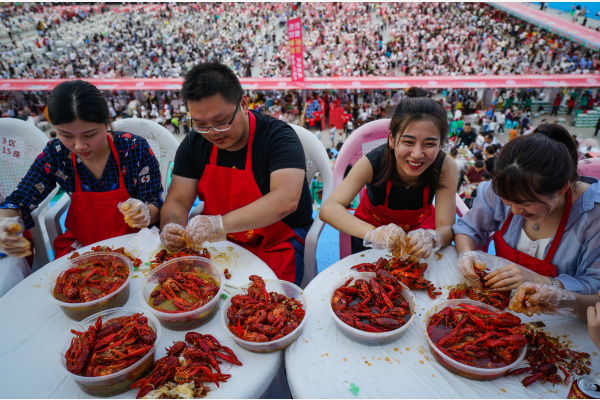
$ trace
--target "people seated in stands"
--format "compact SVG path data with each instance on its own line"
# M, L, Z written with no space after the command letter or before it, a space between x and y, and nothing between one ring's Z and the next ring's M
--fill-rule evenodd
M451 227L454 221L456 204L455 199L458 177L456 163L441 150L447 140L449 128L444 107L438 102L426 96L426 91L412 87L407 93L409 97L400 101L394 111L390 124L389 137L387 143L363 156L352 168L347 176L323 204L320 214L322 220L339 230L352 235L352 253L363 251L367 246L393 251L401 236L408 234L419 255L427 257L435 250L450 243L453 237ZM345 209L362 189L362 200L353 216Z
M126 132L114 132L111 128L108 106L101 92L93 85L84 81L65 81L54 88L48 100L48 114L58 138L51 140L36 159L19 185L0 205L0 250L13 257L24 257L31 251L30 242L23 237L22 232L34 225L31 214L38 204L47 197L57 184L72 197L65 223L67 231L55 239L54 248L57 258L78 248L109 238L134 232L158 221L161 199L162 188L159 164L146 140Z
M478 246L486 245L492 234L497 255L509 260L509 264L487 274L485 278L488 287L499 290L512 290L526 282L534 282L561 287L576 293L587 294L597 293L600 288L600 232L597 228L600 215L600 185L598 179L577 175L577 146L565 127L555 124L541 123L531 135L517 137L504 146L497 157L493 180L480 185L472 209L453 226L456 246L459 256L458 263L464 268L472 268L477 259L470 252Z
M312 203L306 177L305 155L299 138L291 126L273 117L249 110L248 99L233 71L227 66L217 63L204 63L194 66L185 76L181 94L191 117L193 132L183 140L176 154L171 185L161 213L161 241L168 250L178 250L187 245L198 248L208 241L231 240L257 255L282 279L299 284L303 277L304 240L312 223ZM194 216L188 223L188 215L197 195L204 202L203 215Z

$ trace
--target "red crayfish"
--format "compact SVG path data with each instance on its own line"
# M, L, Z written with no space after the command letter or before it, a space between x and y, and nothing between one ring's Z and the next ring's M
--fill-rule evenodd
M103 297L117 290L127 279L129 275L129 268L120 260L116 258L112 260L98 260L68 269L62 272L57 279L53 293L54 297L61 301L71 303L80 303L92 301Z
M335 290L331 303L334 313L345 323L355 328L369 332L383 332L397 329L401 327L409 320L411 315L410 306L401 293L403 288L397 278L384 269L378 269L375 276L368 281L364 279L357 279L352 286L348 286L354 278L348 279L344 285Z
M297 328L305 316L305 311L301 302L293 298L289 298L276 292L267 292L264 280L255 274L248 278L253 282L248 288L246 294L239 294L231 297L231 305L227 312L229 330L241 339L256 342L266 342L279 339L289 334Z
M471 304L460 304L454 308L449 306L431 316L427 329L429 337L439 350L450 358L467 365L482 368L499 368L510 364L516 360L519 352L527 343L524 335L525 325L521 323L520 318L508 312L497 313Z
M210 389L202 383L207 382L214 382L219 388L219 382L226 382L232 375L222 373L217 358L230 363L241 366L242 364L231 349L222 345L213 335L205 335L195 332L188 332L185 336L185 342L177 340L167 351L167 356L155 361L153 370L148 376L140 379L131 385L131 388L140 388L136 398L142 398L152 390L160 390L161 386L173 382L177 384L194 383L193 398L204 397Z
M362 272L374 272L380 269L383 269L389 272L410 289L412 290L427 289L430 298L435 299L441 292L437 291L435 286L428 280L422 277L429 264L425 263L421 263L417 261L392 257L389 261L382 257L375 263L364 263L356 265L351 268Z
M71 332L77 336L71 340L71 345L65 355L67 370L73 374L91 377L108 375L119 371L135 363L153 348L156 337L156 333L148 325L147 318L140 313L130 316L108 319L103 325L102 318L98 317L95 324L90 326L87 331L80 332L72 329Z
M201 250L197 250L190 248L185 248L177 252L170 252L165 249L162 250L157 253L154 259L150 261L153 268L167 261L182 257L194 256L199 257L203 257L209 259L211 256L209 251L205 248Z
M92 247L90 252L82 253L84 254L88 254L96 252L113 252L125 255L131 260L134 268L138 268L141 264L142 260L138 258L132 256L125 251L124 247L119 247L121 248L114 249L108 246L103 245L99 246ZM81 255L77 252L73 252L69 259L73 259Z
M521 368L509 371L506 375L517 375L525 373L530 374L521 381L525 387L539 380L543 382L559 383L560 384L568 382L571 375L575 374L580 375L586 375L590 373L590 369L591 361L588 353L574 351L569 349L568 345L560 342L559 338L547 336L542 330L536 330L528 326L525 336L528 346L527 352L525 358L530 367ZM563 372L564 376L559 375L559 371Z
M510 291L498 291L484 288L480 289L477 289L470 287L463 283L452 287L448 295L448 299L460 299L467 298L490 305L501 310L505 310L508 306L510 301Z
M215 297L219 290L219 286L214 278L204 273L200 270L194 269L193 266L185 267L182 270L170 271L168 267L164 275L159 280L160 283L157 287L150 295L149 301L152 307L160 311L171 313L184 312L199 308L206 304Z

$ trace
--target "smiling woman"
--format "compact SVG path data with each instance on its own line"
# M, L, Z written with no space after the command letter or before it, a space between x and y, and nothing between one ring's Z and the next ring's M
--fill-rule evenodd
M162 189L159 165L146 140L126 132L112 132L108 107L102 93L88 82L78 80L60 83L51 93L48 102L48 114L57 134L57 139L51 140L34 162L17 188L0 206L0 222L6 218L15 218L20 228L14 232L0 232L0 250L5 249L7 254L18 257L31 245L22 239L22 231L33 226L31 212L58 184L72 197L65 224L67 231L55 240L54 247L57 258L81 246L85 246L102 240L134 232L158 221ZM14 243L20 244L15 249Z
M352 236L352 253L365 250L365 246L392 250L404 234L408 233L416 254L426 258L435 250L450 243L453 237L451 227L455 217L455 188L458 182L457 166L451 158L446 158L442 148L447 139L449 128L444 107L439 102L427 97L427 91L411 87L406 93L408 97L397 105L391 120L388 142L369 153L357 162L344 180L329 197L321 209L320 218L334 227ZM362 199L353 217L345 208L362 189ZM435 209L433 202L435 196Z

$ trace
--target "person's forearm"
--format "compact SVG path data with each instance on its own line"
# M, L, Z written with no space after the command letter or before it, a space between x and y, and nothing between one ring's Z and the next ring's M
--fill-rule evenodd
M149 226L154 224L158 222L160 217L160 210L156 205L152 204L147 204L148 210L149 208L150 219Z
M336 229L340 231L359 238L363 239L366 234L376 227L371 224L366 222L350 214L344 206L338 203L332 203L326 202L323 206L319 214L320 219Z
M223 227L227 233L239 232L266 227L280 221L284 218L292 213L297 209L299 200L290 198L287 193L270 192L253 202L241 208L229 212L223 215Z
M452 226L450 225L442 225L444 226L436 227L435 231L436 230L441 235L443 239L442 242L441 247L444 247L450 244L454 238L454 234L452 230Z
M188 222L189 208L187 208L178 202L176 201L171 201L167 198L164 203L160 211L160 224L161 228L170 223L175 223L185 227Z
M22 217L20 210L18 209L8 208L10 209L0 209L0 218L8 218L17 216Z
M467 235L462 234L458 234L454 236L455 245L457 252L459 255L463 252L467 251L471 251L475 250L476 246L475 243L472 238Z
M578 315L581 320L587 321L587 311L588 307L593 306L600 301L600 296L597 294L591 295L587 295L575 294L577 309Z

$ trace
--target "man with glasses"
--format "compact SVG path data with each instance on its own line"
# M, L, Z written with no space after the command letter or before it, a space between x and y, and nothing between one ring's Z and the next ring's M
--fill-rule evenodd
M312 204L305 174L305 157L302 145L294 130L284 122L248 109L248 100L236 76L227 66L217 63L203 63L194 67L186 74L181 93L191 118L192 130L179 147L175 158L172 181L161 214L161 241L168 250L176 251L187 245L198 248L206 241L230 240L253 252L270 266L279 278L299 284L302 279L304 239L312 223ZM188 216L197 194L204 203L203 214L188 220Z

